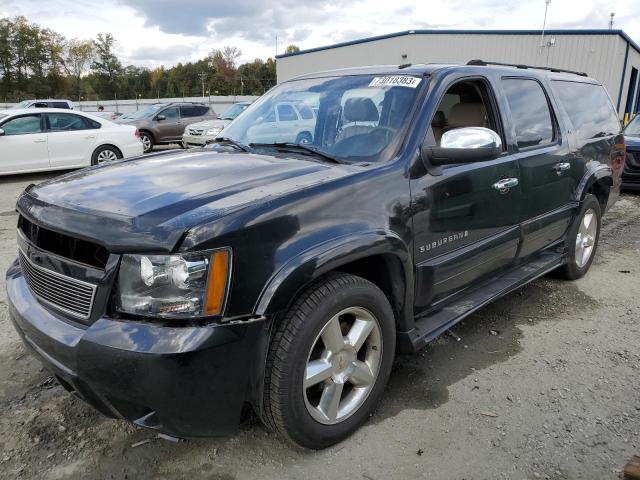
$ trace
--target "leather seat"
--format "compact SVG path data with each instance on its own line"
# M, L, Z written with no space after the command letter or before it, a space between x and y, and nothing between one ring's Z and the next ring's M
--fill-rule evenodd
M451 108L447 125L444 131L448 131L455 128L470 127L488 127L488 119L486 109L482 103L458 103Z
M379 112L373 101L369 98L365 97L356 97L347 99L344 106L343 116L345 124L349 124L340 131L336 139L337 142L356 135L368 133L376 127L375 125L357 125L358 122L379 122Z
M446 126L446 119L445 115L443 111L437 110L433 118L431 123L433 134L435 138L435 141L439 144L443 131Z

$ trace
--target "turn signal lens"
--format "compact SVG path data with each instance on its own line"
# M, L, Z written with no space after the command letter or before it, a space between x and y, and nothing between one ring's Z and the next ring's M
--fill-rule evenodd
M221 313L224 305L225 295L229 278L230 262L229 250L221 250L215 252L211 258L211 265L209 271L209 275L207 293L207 297L205 307L205 314L210 315L217 315Z

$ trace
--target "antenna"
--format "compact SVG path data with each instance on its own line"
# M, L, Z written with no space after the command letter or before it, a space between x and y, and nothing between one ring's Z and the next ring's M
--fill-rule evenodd
M610 30L614 29L613 28L614 22L614 18L615 14L613 11L611 14L610 12L609 29Z

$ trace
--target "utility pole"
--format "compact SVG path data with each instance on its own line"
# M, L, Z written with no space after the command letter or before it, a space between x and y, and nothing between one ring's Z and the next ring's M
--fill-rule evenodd
M278 37L276 33L275 38L275 54L277 57L278 53Z
M613 28L614 22L614 18L615 14L616 13L612 12L610 14L609 26L609 30L612 30Z
M207 74L203 72L197 75L200 77L202 86L202 98L204 102L205 92L205 80L207 76Z

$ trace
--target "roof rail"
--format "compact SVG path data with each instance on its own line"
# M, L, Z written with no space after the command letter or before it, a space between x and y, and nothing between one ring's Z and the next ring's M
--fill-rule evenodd
M466 65L482 66L486 66L490 65L514 67L520 69L536 69L545 70L556 73L568 73L586 77L588 77L587 73L552 67L533 66L522 64L515 64L495 62L486 61L478 59L468 61Z

